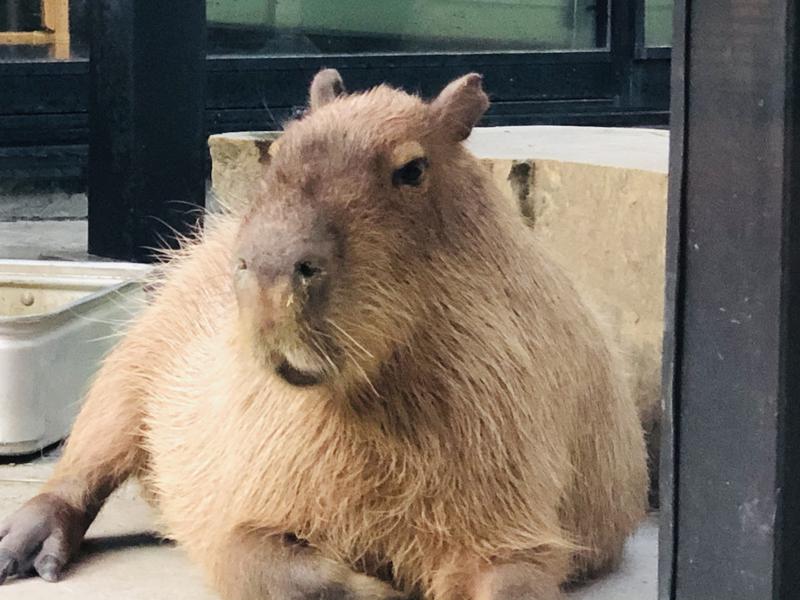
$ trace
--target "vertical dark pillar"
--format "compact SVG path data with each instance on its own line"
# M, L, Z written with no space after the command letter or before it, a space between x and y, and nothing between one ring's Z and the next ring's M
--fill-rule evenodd
M668 246L665 375L667 409L662 486L663 525L660 598L664 600L791 600L800 597L800 353L800 115L798 34L800 25L794 0L677 0L673 70L673 105Z
M636 36L636 3L642 0L608 0L608 6L611 12L609 26L609 49L615 68L615 79L619 85L617 96L617 103L622 107L630 106L635 92L632 78Z
M121 259L144 261L151 259L152 249L174 244L175 232L186 233L198 218L198 208L203 206L205 190L205 130L204 126L205 50L205 0L166 2L159 0L97 0L92 3L89 183L89 251L93 254Z

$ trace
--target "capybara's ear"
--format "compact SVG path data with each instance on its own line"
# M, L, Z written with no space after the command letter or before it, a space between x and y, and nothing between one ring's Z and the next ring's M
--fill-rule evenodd
M323 69L317 73L312 82L310 87L309 98L309 109L313 111L327 104L339 96L345 93L345 88L341 76L337 70L333 69Z
M482 75L475 73L470 73L448 84L431 105L436 119L443 134L453 141L460 142L468 137L474 126L489 107L489 99L482 87Z

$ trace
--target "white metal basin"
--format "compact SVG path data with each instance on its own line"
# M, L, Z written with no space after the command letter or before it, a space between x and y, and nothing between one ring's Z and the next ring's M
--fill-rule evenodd
M0 455L19 455L37 451L67 436L89 382L126 323L145 303L143 280L150 266L125 263L0 260Z

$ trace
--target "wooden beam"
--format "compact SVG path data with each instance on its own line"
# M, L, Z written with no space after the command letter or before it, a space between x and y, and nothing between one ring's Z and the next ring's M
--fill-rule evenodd
M29 32L0 32L0 45L46 45L54 43L55 37L53 33L48 31L33 31Z
M53 57L57 59L69 59L70 52L69 0L42 0L41 4L42 10L42 24L43 30L39 31L15 32L0 32L0 45L53 45Z
M69 0L42 0L42 19L44 27L53 33L54 55L55 59L66 59L70 57L70 33L69 10Z

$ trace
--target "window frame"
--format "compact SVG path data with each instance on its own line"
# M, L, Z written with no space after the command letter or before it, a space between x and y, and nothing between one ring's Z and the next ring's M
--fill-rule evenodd
M294 56L207 56L206 132L276 129L305 99L307 82L312 73L323 67L339 68L348 86L355 90L386 81L429 96L452 78L468 71L483 72L494 103L481 125L555 124L613 126L665 126L668 122L669 86L669 55L640 49L635 40L643 35L643 0L599 0L608 12L608 48L592 50L416 53ZM0 88L7 91L0 98L0 176L85 177L87 148L90 69L88 58L64 61L0 62Z

